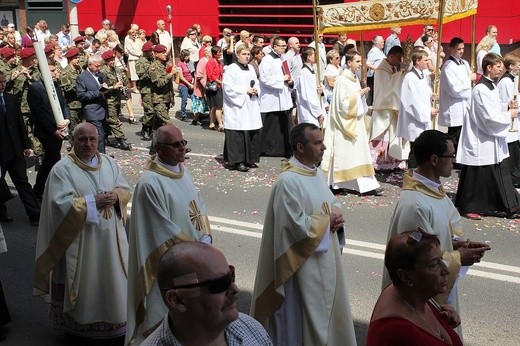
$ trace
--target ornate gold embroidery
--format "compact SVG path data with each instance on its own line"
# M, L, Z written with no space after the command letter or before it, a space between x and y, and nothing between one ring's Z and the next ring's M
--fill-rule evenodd
M191 223L193 224L196 230L202 232L206 234L210 234L208 226L209 226L208 223L207 216L201 214L200 210L195 200L191 200L189 204L189 214Z
M378 1L365 1L331 4L317 7L317 12L319 19L320 31L327 33L334 33L342 31L354 31L374 29L379 29L399 25L436 24L439 20L439 0L380 0ZM442 19L444 23L470 16L476 13L478 4L478 0L445 0L445 13Z
M379 3L376 3L371 6L369 11L370 15L370 16L373 20L378 21L382 20L385 16L385 10L383 6Z

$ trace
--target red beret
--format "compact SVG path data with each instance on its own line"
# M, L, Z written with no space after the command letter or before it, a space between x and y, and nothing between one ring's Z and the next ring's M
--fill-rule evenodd
M167 50L166 46L159 44L155 46L153 50L154 50L155 53L165 53Z
M11 58L12 57L16 54L16 50L6 46L7 47L2 48L1 53L2 57L5 59Z
M75 48L70 48L65 55L66 58L71 59L77 57L79 53L79 49Z
M45 44L44 51L46 54L48 53L51 53L54 49L55 45L51 43L50 43L46 45Z
M113 51L111 50L109 50L105 52L102 55L102 59L107 60L108 60L115 57L115 55Z
M34 48L23 48L20 52L19 54L20 58L24 59L29 58L35 55L35 51Z
M153 43L151 41L147 41L142 47L142 51L144 52L151 51L153 48Z
M75 37L73 41L77 44L78 43L85 42L85 37L83 36L79 36Z

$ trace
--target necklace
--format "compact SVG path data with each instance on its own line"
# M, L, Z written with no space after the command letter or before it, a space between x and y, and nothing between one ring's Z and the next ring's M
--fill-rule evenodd
M438 336L441 340L445 341L445 340L438 325L435 323L434 323L437 330L438 331L434 331L430 325L430 324L426 319L425 317L424 317L410 304L398 293L399 296L403 302L423 320L428 328L433 334Z

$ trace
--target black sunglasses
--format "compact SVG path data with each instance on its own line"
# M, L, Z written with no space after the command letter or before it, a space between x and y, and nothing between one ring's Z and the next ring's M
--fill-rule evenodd
M180 141L179 141L171 143L161 143L161 144L170 146L177 149L178 148L182 145L184 147L186 146L188 142L186 140L182 140Z
M213 294L221 293L227 291L235 281L235 267L229 264L230 273L218 278L198 283L190 284L185 285L173 286L169 288L164 288L161 290L166 291L174 289L201 287L207 287L209 292Z
M453 154L447 155L438 155L438 157L445 158L456 158L456 155L458 154L454 153Z

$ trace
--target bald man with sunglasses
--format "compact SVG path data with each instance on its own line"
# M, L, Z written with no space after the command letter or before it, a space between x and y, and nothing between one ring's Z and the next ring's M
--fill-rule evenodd
M157 278L163 301L168 309L168 313L159 326L141 345L262 345L272 345L270 338L261 324L249 316L238 312L236 303L239 290L235 283L235 268L229 264L223 254L217 249L211 245L200 242L186 242L175 245L164 253L158 264Z
M161 322L166 312L156 280L157 261L163 253L175 244L187 241L201 241L207 243L212 243L210 226L205 204L199 192L194 185L189 169L184 166L187 144L180 129L172 125L165 125L155 131L152 144L157 154L151 157L135 189L130 223L129 240L128 309L126 344L132 343L139 344Z

